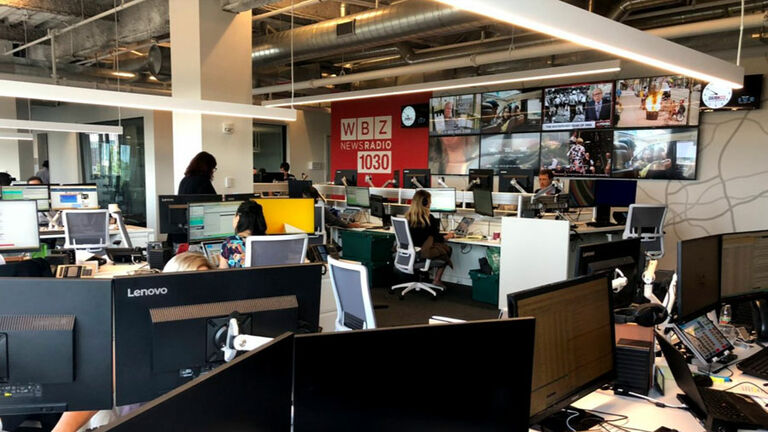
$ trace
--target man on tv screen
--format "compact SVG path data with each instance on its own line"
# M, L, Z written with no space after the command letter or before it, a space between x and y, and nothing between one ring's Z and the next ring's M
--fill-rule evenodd
M592 93L592 101L588 102L585 111L585 120L588 121L610 120L611 116L611 112L610 101L604 101L603 96L603 90L599 87L595 87Z

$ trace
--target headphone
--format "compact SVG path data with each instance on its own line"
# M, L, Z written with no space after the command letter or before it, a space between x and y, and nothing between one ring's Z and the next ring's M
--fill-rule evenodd
M427 197L424 197L422 200L422 204L424 207L428 206L429 202Z
M668 312L664 306L656 303L647 303L635 307L615 309L614 312L615 324L635 323L644 327L652 327L665 321L668 316Z

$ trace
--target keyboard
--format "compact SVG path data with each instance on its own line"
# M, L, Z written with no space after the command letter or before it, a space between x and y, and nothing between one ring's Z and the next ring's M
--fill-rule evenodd
M731 419L735 421L739 421L747 418L740 408L729 399L733 395L730 395L726 392L699 388L700 391L705 400L707 407L711 414L718 418L725 419Z
M763 349L738 363L737 367L745 374L753 376L764 380L768 380L768 348L763 348Z

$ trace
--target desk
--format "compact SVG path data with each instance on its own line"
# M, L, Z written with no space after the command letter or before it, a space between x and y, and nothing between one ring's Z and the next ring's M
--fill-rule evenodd
M118 276L127 276L138 270L149 270L149 265L145 262L137 264L106 264L99 267L99 270L93 278L106 279L111 279Z
M126 227L129 236L134 247L146 247L147 243L155 240L154 229L129 225L128 225ZM46 229L42 229L39 231L41 239L64 239L65 237L63 230L50 231ZM110 229L110 236L112 240L120 238L120 231L116 229Z

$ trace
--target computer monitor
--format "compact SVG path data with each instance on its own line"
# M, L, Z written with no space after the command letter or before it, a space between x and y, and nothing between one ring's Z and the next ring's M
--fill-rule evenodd
M635 203L636 197L637 182L633 180L596 180L595 187L595 222L597 226L610 225L610 213L611 207L626 207Z
M603 274L578 278L508 295L509 317L535 317L536 321L533 378L530 410L531 424L538 424L567 406L613 380L615 368L614 357L614 322L610 278Z
M344 179L346 182L346 186L357 186L357 170L336 170L334 178L334 185L345 185Z
M431 188L431 174L429 169L403 169L403 175L402 188L410 189Z
M768 231L757 231L753 232L743 232L723 235L721 241L721 298L727 298L747 296L764 294L768 289Z
M66 210L62 214L65 236L65 247L77 249L102 249L110 246L109 221L109 212L106 210Z
M308 244L308 238L307 234L287 234L283 235L271 235L251 236L245 239L246 254L245 267L257 267L281 265L294 264L299 264L304 262L306 258L306 252Z
M640 238L579 245L577 250L576 257L575 276L582 276L595 274L608 273L609 277L614 278L614 270L619 269L628 280L628 284L618 293L614 294L614 304L616 308L628 307L639 293L640 278L645 266L645 255L641 246Z
M569 208L588 208L595 207L595 190L596 180L581 180L571 179L569 182Z
M50 191L51 209L55 211L63 210L84 209L98 209L99 205L97 185L50 185Z
M526 192L531 193L534 191L534 170L530 169L522 169L510 168L508 169L503 169L499 171L499 192L519 193L520 191L510 183L514 179Z
M243 354L231 362L164 395L100 430L107 432L140 432L154 430L176 430L188 432L207 432L220 430L241 431L289 431L291 426L291 399L293 368L293 335L285 334L254 350Z
M312 187L312 180L288 180L289 196L291 198L304 198L304 191Z
M40 250L40 245L36 201L0 201L0 253L25 252Z
M426 190L431 194L431 201L430 210L431 212L450 213L456 212L456 192L455 188L431 188Z
M171 234L187 234L188 220L188 204L194 202L221 202L223 197L220 195L159 195L158 200L159 204L158 209L159 229L160 233Z
M348 186L346 189L346 202L347 206L354 207L370 208L370 192L368 187L357 187Z
M406 327L296 336L295 341L294 399L294 428L296 432L339 429L359 431L388 430L419 431L527 431L533 344L533 319L521 319ZM420 367L395 367L395 365L428 365L427 369Z
M204 203L190 203L188 212L189 216L188 223L189 242L192 243L212 240L225 239L230 236L234 235L233 220L238 208L242 204L239 202L216 202L210 203L206 202Z
M377 217L381 219L383 227L387 227L391 225L391 215L386 213L385 203L385 199L380 195L370 194L370 210L371 216Z
M705 237L678 242L677 271L677 310L679 322L687 322L716 308L720 301L720 291L721 275L720 271L721 257L720 235Z
M493 169L469 169L469 189L480 189L492 191L493 189L493 178L495 173Z
M239 312L240 333L271 337L276 337L287 331L308 332L318 331L319 319L322 263L285 266L119 277L114 280L114 321L116 364L115 369L117 406L151 400L222 364L223 356L220 349L230 314Z
M490 190L480 189L473 189L473 196L474 208L476 213L482 215L490 216L494 216L492 193Z
M0 416L18 414L31 414L108 409L112 409L112 308L111 281L93 279L13 278L0 278L0 385Z
M37 209L41 212L50 210L49 197L49 185L18 185L16 186L4 186L0 187L0 199L5 201L16 200L33 200L37 201Z

